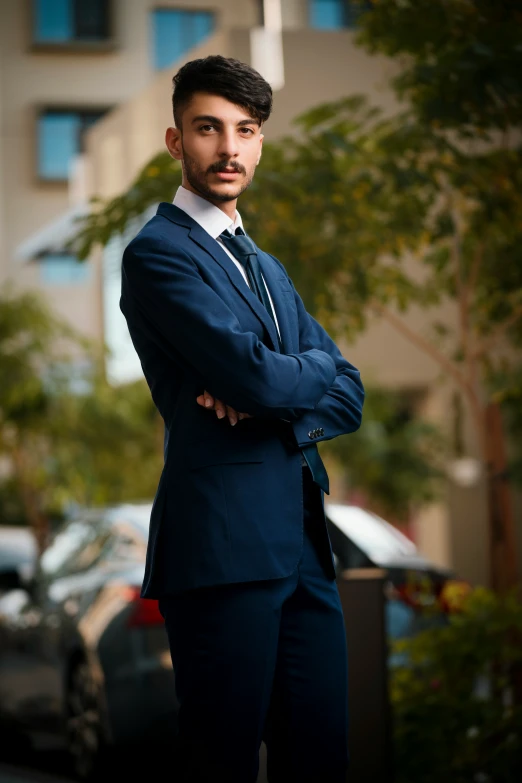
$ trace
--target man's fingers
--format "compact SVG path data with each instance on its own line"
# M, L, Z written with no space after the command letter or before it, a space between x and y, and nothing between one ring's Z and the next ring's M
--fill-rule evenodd
M247 413L238 413L235 409L230 406L225 405L221 400L215 398L205 390L203 394L199 395L196 399L198 404L207 408L213 408L215 411L218 418L221 419L227 416L232 426L234 426L240 420L253 417Z
M226 415L226 408L225 404L221 401L219 400L215 400L214 409L218 418L221 419Z
M236 411L232 407L228 406L226 406L226 412L231 425L234 427L238 420L238 415Z

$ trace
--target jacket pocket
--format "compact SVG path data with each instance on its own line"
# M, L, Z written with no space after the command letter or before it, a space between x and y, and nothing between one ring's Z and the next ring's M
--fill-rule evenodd
M187 459L190 470L213 465L217 465L251 463L260 463L264 461L265 455L265 445L260 443L252 442L230 443L224 444L217 441L205 441L201 442L189 444L187 448Z

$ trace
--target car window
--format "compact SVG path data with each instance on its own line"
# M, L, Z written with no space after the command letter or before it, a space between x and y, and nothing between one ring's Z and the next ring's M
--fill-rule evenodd
M408 538L392 525L373 513L358 507L327 503L324 508L330 520L375 564L387 564L395 559L419 557L416 547Z
M123 562L144 563L146 555L146 537L139 528L122 520L118 520L113 523L113 535L110 548L108 552L108 559L117 563Z
M85 571L94 565L99 559L109 544L111 537L110 531L100 520L86 519L71 521L56 534L50 545L43 553L40 562L41 571L45 577L55 578Z

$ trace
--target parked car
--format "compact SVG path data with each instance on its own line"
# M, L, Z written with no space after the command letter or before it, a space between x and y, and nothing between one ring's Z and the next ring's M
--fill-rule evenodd
M37 558L37 546L35 538L30 529L26 527L0 525L0 596L19 585L20 580L30 580L34 574Z
M447 607L441 599L446 586L456 581L456 575L452 570L438 566L422 556L415 544L395 527L374 513L356 506L326 503L327 526L332 546L338 577L344 570L375 568L383 569L386 573L385 590L385 618L388 641L411 637L423 629L446 623L448 615ZM390 653L388 662L391 667L404 663L403 657Z
M95 775L96 763L105 747L129 745L141 740L171 736L176 727L177 707L168 643L156 601L140 599L151 505L147 503L81 511L63 525L52 540L33 572L22 573L18 567L0 573L0 718L29 736L36 747L67 747L76 776L84 778ZM417 613L406 586L415 580L433 585L432 597L449 575L421 557L412 543L392 526L374 515L356 507L326 504L327 522L339 577L344 569L385 567L396 594L386 603L390 635L412 632L411 617Z
M144 567L150 504L80 512L61 528L41 557L32 579L16 578L16 571L0 573L0 580L10 588L3 596L0 588L0 719L29 737L37 748L68 748L74 773L85 778L95 773L96 761L104 747L134 742L136 738L156 737L175 728L176 704L171 661L162 619L155 601L143 601L139 595Z

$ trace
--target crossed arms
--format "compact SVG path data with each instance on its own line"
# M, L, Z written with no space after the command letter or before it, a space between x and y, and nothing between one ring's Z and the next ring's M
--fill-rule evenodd
M233 417L241 411L243 415L283 418L291 422L298 444L309 444L308 430L322 426L325 439L357 429L360 423L364 393L358 371L345 360L327 333L306 311L298 293L294 290L299 319L300 353L285 355L272 351L252 332L244 332L236 316L226 303L202 278L194 261L167 238L139 235L125 250L122 269L124 290L131 297L132 305L161 336L163 343L174 356L205 378L206 394L216 403L229 408Z

